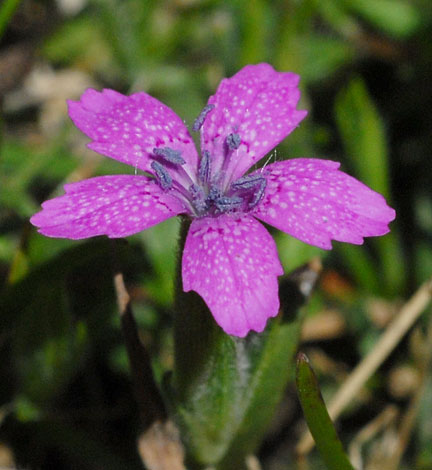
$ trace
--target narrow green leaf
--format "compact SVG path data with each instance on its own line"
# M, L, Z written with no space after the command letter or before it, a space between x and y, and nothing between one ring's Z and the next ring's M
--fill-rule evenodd
M338 94L335 105L335 116L339 131L348 157L356 176L364 183L383 195L391 205L388 163L388 150L383 122L361 78L357 77L350 82L346 89ZM393 232L376 241L382 270L383 285L389 294L397 293L403 284L405 276L405 269L400 254L399 246L396 234ZM367 267L366 258L362 261L362 267L354 266L353 272L361 268L363 272L357 271L356 276L365 280L369 275L372 285L377 283L371 273L371 267ZM353 257L346 257L350 264L355 262ZM347 254L349 250L345 249L342 253ZM359 265L359 259L355 264Z
M97 14L95 20L101 24L108 48L113 52L113 58L117 63L116 65L123 69L123 74L129 78L129 81L133 81L140 69L150 60L148 47L153 41L144 42L145 35L151 30L151 20L153 17L153 2L148 0L138 2L134 1L104 0L96 0L94 5L97 5Z
M342 254L349 264L353 279L358 286L372 294L379 295L382 289L382 281L373 262L373 260L368 251L362 246L353 245L342 243L337 246L338 252Z
M154 274L146 283L146 287L158 301L167 306L171 304L173 297L173 290L176 255L176 245L177 243L176 236L179 224L177 219L173 218L140 233L139 237L145 242L146 250L154 270Z
M283 233L275 233L275 238L277 242L279 257L285 272L289 272L306 263L313 258L324 255L321 249L305 243Z
M268 33L269 25L267 20L268 14L266 10L266 2L259 0L250 0L246 2L239 2L239 9L241 12L239 18L242 28L242 42L240 63L244 64L255 63L265 59L266 55L265 50L266 41Z
M383 123L362 79L358 77L353 79L343 91L337 96L335 104L335 117L344 146L357 175L364 183L388 198L389 194L388 167L387 158L388 152Z
M340 2L332 0L318 0L316 5L320 14L333 28L344 36L351 37L360 32L360 28L356 21L346 10L345 6Z
M421 23L421 14L419 9L412 3L407 1L399 0L345 0L346 5L354 12L389 35L398 38L404 38L409 36L415 32Z
M270 321L265 333L260 335L252 334L250 340L256 344L248 346L246 353L252 365L248 384L243 393L242 403L245 407L245 411L234 438L222 461L217 466L217 470L238 470L244 462L245 456L254 452L261 441L268 427L288 381L292 378L294 371L294 356L300 335L301 319L297 317L295 321L283 323L276 321Z
M15 252L10 268L8 278L8 283L13 284L22 278L24 278L28 271L29 264L28 257L24 249L20 245Z
M302 57L302 65L301 76L304 81L312 83L323 80L336 73L339 68L351 62L354 58L355 51L351 44L332 38L327 38L321 35L309 33L298 42L299 52Z
M325 79L333 74L341 67L352 61L355 55L354 47L348 42L344 42L318 33L311 27L317 14L324 12L329 13L331 9L327 4L323 5L315 0L306 0L298 3L295 7L288 2L284 12L279 13L280 18L278 22L276 46L274 63L278 69L295 71L300 74L303 83L315 82ZM344 24L340 28L346 30L348 34L355 30L356 24L351 20L348 25L345 20L337 19ZM334 3L329 1L330 6L335 7Z
M338 437L333 424L330 418L320 392L316 377L305 354L300 353L297 358L297 366L296 381L298 394L309 429L315 441L318 450L328 469L331 470L354 470L345 453L341 442Z
M21 0L5 0L0 7L0 40L3 35L9 22L11 19Z
M304 59L302 55L304 50L302 43L303 39L311 33L311 20L316 11L315 0L305 0L294 5L290 2L284 2L279 12L279 23L276 31L277 35L277 39L274 44L275 48L274 64L278 70L291 70L295 71L301 75L303 80L303 69Z

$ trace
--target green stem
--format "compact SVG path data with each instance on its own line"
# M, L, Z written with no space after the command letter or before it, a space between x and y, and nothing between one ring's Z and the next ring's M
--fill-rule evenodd
M316 266L306 266L294 273L290 279L291 289L282 281L281 296L281 308L284 313L269 321L265 331L261 333L250 332L245 338L238 338L228 335L218 326L204 301L194 292L183 292L181 274L181 258L190 224L185 219L182 224L177 274L174 331L175 365L171 382L167 384L173 413L181 433L186 452L186 466L192 470L213 466L218 469L231 470L244 468L245 456L254 452L261 440L292 372L292 361L299 334L300 317L297 311L306 298L300 292L307 286L313 287L317 277Z
M196 376L201 373L208 358L208 354L213 350L211 346L220 329L214 321L206 305L200 296L194 292L184 293L182 283L181 260L188 231L191 223L190 219L184 218L181 224L176 278L175 295L174 340L174 354L175 358L174 381L177 395L180 400L187 398L190 388L195 382Z
M0 41L6 29L8 24L11 19L21 0L4 0L3 4L0 8Z

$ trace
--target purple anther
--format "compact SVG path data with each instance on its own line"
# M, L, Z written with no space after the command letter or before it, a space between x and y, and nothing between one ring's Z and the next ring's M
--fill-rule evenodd
M215 200L214 203L215 207L221 212L228 212L237 209L243 203L243 199L238 197L234 197L222 196Z
M205 195L203 190L200 186L196 184L192 184L189 188L189 193L191 194L192 198L194 201L200 199L204 200L205 199Z
M230 150L235 150L239 147L241 143L241 139L240 135L236 133L232 133L227 136L226 141L227 145Z
M200 214L204 212L208 209L208 205L205 199L205 195L203 190L199 185L193 184L189 187L189 192L192 196L193 206L196 210L198 214Z
M168 172L163 165L158 162L154 161L150 164L155 173L156 178L162 189L166 190L171 189L173 185L172 178Z
M203 109L195 121L193 125L192 130L196 132L196 131L200 130L206 118L208 113L215 107L213 104L207 104Z
M231 186L232 190L247 190L251 188L261 187L263 180L265 183L265 179L263 176L255 174L251 174L253 175L248 175L240 178L233 182Z
M258 205L262 199L264 195L267 183L267 179L263 178L262 179L259 184L259 185L254 193L252 198L248 205L248 209L252 209Z
M208 151L204 151L204 152L199 163L198 174L199 180L202 182L208 182L210 178L211 165L211 161L210 154Z
M185 164L185 160L181 157L181 152L177 150L172 149L168 147L163 147L165 148L154 148L153 151L154 154L160 157L167 162L176 165L183 165Z
M222 194L220 189L214 186L212 186L208 194L207 199L208 202L213 202L222 197Z

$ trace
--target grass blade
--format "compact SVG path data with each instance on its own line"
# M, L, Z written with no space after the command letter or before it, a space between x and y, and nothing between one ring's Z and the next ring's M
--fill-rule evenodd
M345 453L341 442L338 437L321 395L315 375L305 354L301 353L297 356L297 366L296 377L297 391L307 424L316 444L318 450L325 464L329 470L354 470Z

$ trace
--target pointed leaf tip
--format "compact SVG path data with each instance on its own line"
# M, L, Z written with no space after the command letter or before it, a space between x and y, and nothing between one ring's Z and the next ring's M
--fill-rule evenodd
M297 391L308 427L315 441L318 450L325 464L329 470L354 470L347 457L331 420L320 392L316 377L310 365L309 360L305 354L300 352L297 356L297 362L296 379Z

